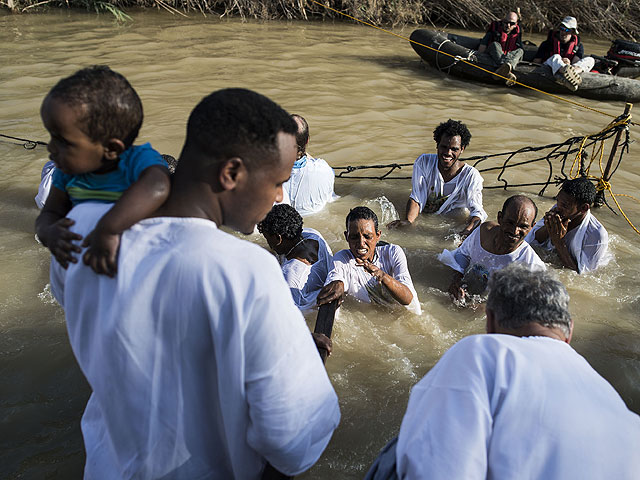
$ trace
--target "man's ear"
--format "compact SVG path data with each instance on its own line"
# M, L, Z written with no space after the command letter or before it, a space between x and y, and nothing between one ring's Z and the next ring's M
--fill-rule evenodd
M218 172L218 180L222 190L233 190L237 185L239 181L243 180L247 173L243 160L239 157L233 157L221 162Z
M590 209L590 205L588 203L584 203L579 207L579 211L584 214Z
M571 342L574 328L574 322L572 317L570 320L569 334L565 341L568 345Z
M497 218L498 224L500 224L502 219L502 212L500 211L498 211Z
M344 236L346 241L348 242L348 232L346 231L344 231Z
M109 161L113 161L117 160L120 155L127 149L121 139L114 138L110 138L103 144L104 150L104 158Z

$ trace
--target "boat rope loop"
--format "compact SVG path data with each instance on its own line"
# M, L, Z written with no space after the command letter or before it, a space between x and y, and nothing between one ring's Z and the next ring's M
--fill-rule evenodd
M0 137L6 138L12 140L19 142L21 142L16 144L21 144L26 149L30 150L35 149L38 145L47 146L47 142L37 141L32 140L1 134L0 132ZM8 142L11 143L16 143L14 142Z
M454 55L440 50L440 47L437 48L414 41L407 37L390 31L354 17L315 0L308 0L309 2L317 5L362 24L376 29L409 42L431 50L439 54L448 56L455 60L453 64L444 68L450 68L458 62L462 62L473 67L502 79L506 81L511 80L490 70L484 68L471 61L471 54L466 58ZM611 118L615 118L615 116L605 112L586 105L536 88L522 83L512 79L513 83L537 92L551 97L555 99ZM442 42L441 46L447 42Z
M542 186L538 193L541 197L550 184L558 185L568 179L583 177L593 179L599 192L608 192L620 213L636 233L640 234L623 210L616 197L622 196L630 198L640 203L640 200L629 195L614 194L610 180L618 168L630 144L629 127L632 123L630 114L623 114L600 131L590 135L569 138L563 142L539 146L529 146L513 151L468 157L460 160L473 164L485 178L488 173L497 173L495 180L497 184L484 186L485 189L503 189L519 187ZM413 163L393 163L380 165L342 166L333 167L337 178L363 180L409 180L411 176L390 175L407 167L413 167ZM540 162L546 164L547 172L545 181L522 183L511 183L507 177L509 169ZM605 176L603 161L606 141L619 134L625 134L618 145L619 153L615 167ZM370 169L387 170L381 175L350 175L355 172ZM596 158L599 169L599 175L593 175L591 171ZM559 162L559 172L555 173L554 168L558 168Z

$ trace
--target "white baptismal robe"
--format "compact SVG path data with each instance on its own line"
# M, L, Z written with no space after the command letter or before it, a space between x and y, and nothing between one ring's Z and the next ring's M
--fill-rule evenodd
M578 226L567 232L564 239L570 253L575 260L578 268L578 273L592 271L607 264L611 260L611 255L608 250L608 233L602 224L588 211L582 221ZM544 216L534 226L525 239L528 242L532 245L539 245L548 250L553 250L554 247L549 237L542 245L535 239L535 232L544 226Z
M93 391L81 422L87 456L84 478L117 479L198 479L259 478L266 461L282 472L292 476L310 468L323 451L339 421L338 401L300 311L295 307L276 260L262 248L219 231L214 223L203 219L166 217L143 220L122 235L116 278L95 274L80 261L65 272L52 260L52 291L64 307L71 344L79 364ZM78 223L71 229L85 235L107 209L88 203L77 206L69 215Z
M548 480L581 479L605 479L628 480L637 479L640 472L640 417L630 411L613 387L592 368L584 358L564 342L546 337L518 337L509 335L491 334L466 337L451 347L431 370L412 390L398 438L396 453L396 470L400 479L543 479Z
M281 258L281 265L285 280L289 286L294 301L300 310L305 311L313 309L316 305L317 295L324 285L329 272L333 267L333 257L331 249L325 240L319 232L311 228L304 228L302 234L303 239L311 239L318 242L318 259L312 266L294 258L289 260L283 255Z
M425 207L429 198L438 198L446 196L445 185L452 185L453 189L436 213L443 214L462 208L468 208L470 216L478 217L481 221L485 221L487 216L482 203L482 197L483 179L478 170L469 165L465 164L456 176L446 184L438 168L438 158L436 154L422 154L416 160L413 167L412 180L412 189L410 198L419 204L421 213Z
M487 251L481 246L481 233L482 225L471 233L456 250L450 251L446 249L438 256L438 260L455 270L463 274L473 271L474 275L481 276L487 281L492 272L503 268L512 263L519 263L527 266L531 269L546 270L546 266L528 243L523 241L519 247L511 253L498 255Z
M388 306L399 305L388 290L361 266L357 264L355 258L349 249L344 249L334 255L333 268L327 277L326 284L336 281L343 281L345 294L350 295L358 300L369 303L373 302ZM402 284L409 288L413 297L409 305L404 305L408 310L417 315L421 315L421 308L408 268L406 257L401 247L391 244L376 246L373 264Z
M283 192L289 199L289 204L295 208L301 216L304 216L318 212L328 203L337 198L334 193L335 174L333 170L324 159L318 158L314 158L308 154L295 162L291 172L291 176L289 180L283 184Z

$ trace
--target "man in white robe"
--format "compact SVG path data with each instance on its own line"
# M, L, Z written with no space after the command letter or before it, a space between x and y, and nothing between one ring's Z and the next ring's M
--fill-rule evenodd
M264 220L258 224L258 230L265 238L270 248L276 253L286 281L289 286L294 301L301 311L306 312L315 308L317 295L324 285L329 271L333 268L333 256L330 247L319 232L311 228L303 228L303 220L301 216L292 206L279 204L273 207Z
M536 270L546 270L545 266L536 253L524 239L534 225L537 212L537 207L531 199L523 195L515 195L507 199L498 215L497 222L485 222L468 236L458 248L452 251L444 250L437 258L456 271L449 291L456 299L461 300L468 294L483 294L492 271L503 268L512 263L519 263Z
M333 260L333 268L328 275L323 289L317 296L318 305L329 303L336 299L341 301L345 295L349 295L362 302L375 303L392 307L400 304L416 315L421 315L421 307L408 268L406 256L402 248L396 245L379 242L381 233L378 229L378 220L376 214L367 207L356 207L347 215L345 237L349 245L349 249L342 250L335 254Z
M262 248L218 230L219 224L248 234L282 195L281 185L288 176L295 157L295 124L285 111L265 97L242 88L217 91L202 100L190 116L185 143L167 202L154 217L141 221L122 234L116 278L95 275L89 267L76 262L66 271L52 261L52 291L65 310L70 341L76 358L93 391L81 422L86 451L85 478L196 479L259 479L267 469L293 476L309 468L320 457L340 419L337 400L305 322L293 302L276 260ZM88 234L108 206L85 204L69 213L79 234Z
M296 137L298 149L297 158L291 171L291 177L283 186L283 190L291 205L303 216L309 215L318 212L323 209L326 204L338 198L334 193L335 174L333 170L324 159L312 157L306 150L310 137L308 123L301 115L292 115L298 126Z
M413 167L412 182L412 190L407 203L404 220L397 220L387 224L388 228L402 228L413 225L420 212L445 214L464 209L468 210L469 217L464 229L460 232L462 236L467 236L482 222L487 218L482 202L483 179L477 169L458 159L470 142L471 135L465 124L450 119L437 127L433 132L438 154L422 154L416 160Z
M533 272L520 265L512 265L493 274L489 286L490 291L486 306L487 334L469 336L456 343L412 390L395 448L391 444L373 466L367 479L391 478L381 475L383 468L394 473L401 479L484 479L509 480L519 478L556 480L565 479L637 479L640 468L640 417L629 410L614 388L591 367L585 359L570 347L573 325L569 312L569 297L563 285L548 272Z
M564 266L580 273L591 271L607 264L611 258L608 248L608 233L602 224L592 215L590 210L596 196L596 188L588 178L577 178L564 182L556 198L557 203L533 228L525 240L534 246L540 245L547 250L555 250L561 262Z

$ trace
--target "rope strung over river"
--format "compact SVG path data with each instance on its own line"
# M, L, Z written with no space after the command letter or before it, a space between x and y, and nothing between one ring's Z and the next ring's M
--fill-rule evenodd
M47 144L46 142L38 141L31 140L2 134L0 132L0 137L6 138L12 140L19 142L21 142L16 144L20 144L26 149L30 150L34 149L39 145L46 146ZM8 142L15 144L17 142Z
M598 132L590 135L573 137L562 142L540 146L528 146L512 151L468 157L461 160L473 165L486 179L487 173L496 173L496 185L485 185L483 189L503 189L520 187L541 186L538 195L542 196L550 184L558 185L565 180L583 176L594 180L598 193L597 206L605 202L604 192L609 192L619 211L636 233L640 233L625 214L616 197L621 196L631 198L640 204L640 200L628 195L613 193L610 180L622 161L624 153L628 152L630 142L629 128L632 123L629 104L624 113ZM392 180L411 180L411 175L392 175L395 171L400 171L404 168L413 167L413 163L391 163L393 164L357 166L341 166L333 167L337 178L347 179ZM508 169L536 163L546 164L547 169L546 180L526 183L511 183L506 177ZM605 143L610 139L614 139L607 165L603 166ZM385 170L381 175L352 175L352 173L365 170ZM599 172L592 173L596 159Z

